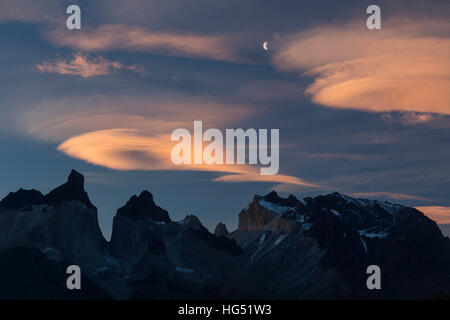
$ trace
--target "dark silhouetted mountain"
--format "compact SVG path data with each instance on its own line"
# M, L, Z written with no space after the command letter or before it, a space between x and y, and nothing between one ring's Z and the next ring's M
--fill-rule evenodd
M274 192L264 197L256 197L246 210L242 211L239 216L239 229L231 235L248 252L250 268L255 272L261 272L268 281L268 286L272 277L274 289L278 287L284 280L270 274L287 274L289 269L300 261L314 261L313 256L317 259L313 265L300 265L289 271L290 275L310 287L313 274L305 276L302 269L306 268L310 271L320 267L323 271L315 270L324 277L332 273L335 275L325 282L336 283L336 291L331 293L331 297L380 298L420 298L424 292L450 291L450 240L442 235L436 223L415 209L380 201L356 199L337 193L300 200L279 198ZM383 289L371 291L366 288L366 267L372 264L380 265L383 276ZM288 253L278 256L284 244L288 252L297 247L290 258ZM326 295L327 289L321 289L319 296ZM311 292L305 296L315 298L316 293ZM304 248L303 241L313 242ZM324 280L317 280L316 287ZM328 290L333 287L327 284Z
M274 191L265 196L255 196L248 206L239 213L238 229L230 234L224 224L218 223L214 233L209 232L195 215L188 215L180 222L173 222L166 211L155 204L152 194L146 191L134 196L118 210L113 222L112 241L108 242L103 238L98 225L97 212L84 190L84 177L73 170L67 182L45 196L35 190L22 190L9 194L0 204L0 298L43 299L106 298L110 296L116 299L349 299L411 299L445 297L450 291L450 239L443 236L436 223L415 209L385 202L353 198L337 193L299 200L293 196L282 198ZM69 292L65 287L67 276L64 271L69 263L81 266L85 292ZM368 290L366 268L373 264L380 266L382 290Z
M227 228L225 224L221 223L218 223L214 230L214 234L219 237L222 236L227 236L229 233Z
M194 215L187 215L184 219L179 222L179 224L184 226L184 228L187 228L192 229L196 231L203 227L198 217Z
M57 260L62 260L89 265L94 268L105 259L104 254L107 244L98 225L97 211L84 191L83 185L84 177L73 170L67 182L54 190L42 199L38 191L28 192L20 192L15 194L31 194L36 196L27 198L27 207L20 206L15 210L0 209L0 249L21 246L34 247Z
M29 206L44 203L44 197L42 193L34 189L30 190L21 189L16 192L10 192L4 199L0 201L0 209L18 209Z
M65 299L69 300L78 299L86 300L87 299L106 300L112 298L103 289L88 278L82 274L81 280L82 286L82 290L68 290L66 284L67 275L65 270L69 264L56 262L49 259L40 251L31 247L17 247L4 250L0 250L0 300L7 300L19 299L34 300Z
M143 191L139 196L133 195L126 204L117 211L117 215L125 216L134 219L139 220L150 219L156 221L165 222L169 222L171 221L166 210L163 209L156 205L153 199L153 195L147 191Z
M97 209L91 202L87 194L84 189L84 176L73 169L70 174L66 183L58 187L45 196L45 200L44 200L46 204L55 206L60 204L64 202L75 201L79 201L86 205L88 208Z

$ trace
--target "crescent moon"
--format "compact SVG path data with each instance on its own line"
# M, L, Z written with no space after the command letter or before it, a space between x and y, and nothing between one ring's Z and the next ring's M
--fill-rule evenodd
M263 44L263 49L267 51L268 49L268 43L266 40Z

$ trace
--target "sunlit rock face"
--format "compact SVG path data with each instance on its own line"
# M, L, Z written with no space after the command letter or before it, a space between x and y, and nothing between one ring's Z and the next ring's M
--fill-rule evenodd
M436 223L415 209L380 201L353 198L337 193L299 200L292 196L288 198L281 198L273 192L263 197L256 196L250 205L239 214L239 229L229 236L235 238L248 256L249 264L255 271L262 270L269 272L263 276L268 279L275 274L277 260L281 269L294 265L298 262L313 261L309 271L320 265L324 276L334 272L332 279L325 280L334 282L336 291L329 286L320 290L317 294L322 297L328 293L335 297L382 298L418 298L426 291L450 290L450 283L448 279L449 271L444 269L450 266L450 240L442 235ZM387 282L380 291L368 291L365 282L367 278L366 267L372 264L379 265L386 274ZM299 272L296 276L290 275L295 279L314 279L312 275L305 276L305 272ZM307 239L312 242L306 247L310 252L303 250L299 247L303 240L299 239ZM286 251L296 247L290 258L286 252L276 260L284 245ZM273 282L275 287L284 280L275 278ZM416 281L412 283L408 280L414 273ZM308 253L309 259L302 257L301 253ZM302 266L297 266L293 273L297 270L302 270ZM320 286L322 282L318 280L315 286ZM313 255L313 247L317 250Z

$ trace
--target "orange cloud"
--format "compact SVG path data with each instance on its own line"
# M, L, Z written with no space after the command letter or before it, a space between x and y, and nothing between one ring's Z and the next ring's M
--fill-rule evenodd
M62 59L57 59L52 62L45 62L36 66L38 70L42 72L55 73L66 75L78 75L82 77L87 78L102 75L107 75L121 69L127 69L135 72L142 73L142 69L135 65L129 67L123 66L120 62L114 61L110 61L100 56L96 58L89 59L87 56L80 53L75 53L71 61L68 62Z
M450 207L438 206L418 206L420 207L416 207L416 209L422 212L430 218L435 221L439 224L450 224Z
M279 40L279 49L273 57L273 63L282 71L296 71L315 78L314 82L306 89L306 93L312 97L313 102L329 107L361 110L373 112L400 111L408 111L430 113L450 114L450 77L448 71L450 67L450 40L448 36L450 29L450 22L404 21L400 24L393 21L386 21L382 30L367 30L361 22L340 26L320 26ZM428 30L421 30L422 23L427 26Z
M396 193L386 192L358 192L356 193L352 193L350 194L354 197L359 197L363 198L367 197L371 198L375 197L376 198L381 198L379 197L386 198L400 200L414 200L429 201L433 201L430 199L416 196L412 195Z
M111 169L122 170L186 170L220 172L234 173L231 175L226 175L213 179L213 181L224 182L272 182L290 184L311 187L318 187L299 178L291 176L285 175L261 176L256 168L248 165L216 165L196 164L178 166L172 163L171 158L171 151L174 144L170 140L170 135L166 135L148 136L139 134L136 130L124 129L112 129L85 133L68 139L58 146L58 150L72 157L84 160L89 163L106 167Z
M119 128L134 129L148 135L167 134L178 128L190 128L195 120L201 119L209 126L219 128L237 119L246 119L254 113L255 109L247 105L223 103L219 102L208 96L196 96L184 95L171 91L167 91L150 97L144 97L121 95L112 97L99 95L73 98L47 99L26 111L20 114L18 126L25 130L27 134L44 141L58 142L83 133L101 130L106 130ZM77 108L72 108L75 103Z
M251 172L229 175L225 175L214 179L214 181L225 182L274 182L282 184L289 184L302 186L316 188L320 188L320 186L315 184L310 183L300 178L292 176L284 175L279 175L281 174L271 176L267 175L260 175L259 173Z
M124 170L157 170L172 169L175 165L170 165L170 146L166 141L170 141L170 137L164 138L139 135L135 129L117 129L103 130L85 133L68 139L58 146L58 150L72 157L84 160L92 164L103 166L111 169Z
M229 44L224 37L219 35L213 36L198 35L168 32L158 32L139 27L132 27L124 25L104 25L94 28L86 28L81 32L68 32L63 28L56 28L49 32L48 36L52 43L58 46L68 47L83 51L125 50L151 52L176 56L183 56L195 58L204 58L213 60L228 61L241 61L231 49Z
M213 179L220 182L237 182L246 181L283 183L307 186L314 185L299 178L286 175L260 176L258 168L250 165L205 165L184 165L178 166L172 163L171 158L172 147L178 142L171 142L170 135L175 128L186 128L192 132L193 121L201 118L207 127L223 128L239 119L244 120L256 111L250 106L220 103L208 97L193 97L167 93L167 96L139 97L120 96L112 98L101 96L85 97L76 101L77 109L72 108L74 101L70 99L47 100L21 116L20 127L26 129L27 133L37 139L59 143L58 150L69 156L97 165L117 170L182 170L205 171L234 174Z

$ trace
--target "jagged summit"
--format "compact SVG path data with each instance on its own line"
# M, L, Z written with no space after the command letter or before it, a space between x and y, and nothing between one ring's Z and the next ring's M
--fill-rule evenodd
M256 196L254 197L254 201L261 201L261 200L280 206L294 207L295 206L301 205L301 201L300 201L293 195L292 194L287 197L289 198L286 198L280 197L276 191L271 191L271 192L264 196Z
M80 188L84 188L84 176L80 173L73 169L72 168L70 175L69 173L68 182L69 183Z
M16 192L10 192L4 199L0 201L0 209L18 209L24 207L38 204L42 204L44 201L44 195L40 192L34 189L30 190L25 190L21 188Z
M203 226L198 217L194 215L187 215L184 219L179 222L179 224L191 229L196 230L197 230L203 227Z
M160 222L171 222L167 211L163 209L156 205L154 201L153 196L149 191L145 190L139 196L133 195L128 201L125 205L117 210L117 215L124 216L134 219L139 220L143 220L148 219Z
M57 206L64 202L75 201L79 201L85 204L89 208L97 210L96 208L91 202L87 194L84 189L84 176L73 169L68 177L67 182L53 190L44 196L41 192L34 189L28 190L21 189L16 192L10 192L0 203L0 209L18 209L30 206L45 204L53 206Z
M227 229L226 225L220 222L221 223L218 223L214 230L214 234L219 237L228 235L229 233L228 229Z
M238 229L230 233L222 222L217 225L214 234L208 231L196 216L188 215L182 221L172 223L166 210L156 205L152 194L148 190L133 196L118 210L114 220L110 243L104 239L98 225L98 220L84 188L84 177L73 169L66 182L45 196L35 190L22 190L8 194L0 203L0 250L11 248L20 262L24 259L18 248L32 248L40 257L30 256L30 264L35 264L44 259L49 266L57 267L74 263L81 266L83 274L96 282L111 295L118 299L205 298L217 297L222 298L268 299L281 298L297 299L400 298L417 298L436 292L450 292L450 240L442 235L436 223L415 209L380 201L354 198L336 192L300 200L294 196L282 197L274 191L262 196L255 196L248 206L240 212ZM380 265L386 280L381 291L368 291L366 285L366 268L372 264ZM24 279L15 261L5 277L13 279L25 293L30 286L29 282L19 282ZM60 298L54 289L49 289L53 296ZM10 292L0 289L0 294Z
M97 210L96 208L91 202L87 194L84 189L84 176L78 172L74 170L72 170L68 178L67 182L51 191L50 193L45 196L44 202L49 205L58 205L62 203L68 201L80 201L85 204L89 208Z

